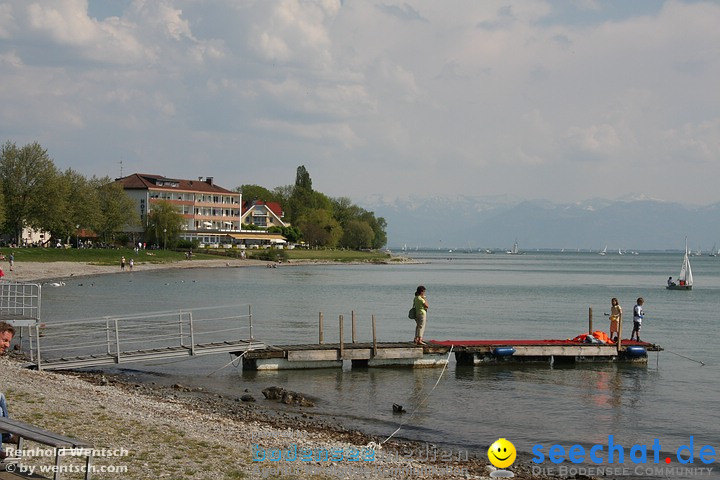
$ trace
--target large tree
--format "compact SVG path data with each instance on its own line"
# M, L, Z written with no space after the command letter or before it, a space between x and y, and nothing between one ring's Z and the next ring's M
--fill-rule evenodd
M173 249L177 244L179 239L179 235L185 225L185 221L182 215L176 206L165 200L161 200L153 204L148 216L148 224L146 230L146 238L150 241L165 248L169 246Z
M304 240L312 246L317 246L334 248L338 245L343 233L343 229L328 210L320 209L314 209L306 212L297 222L297 226L302 232Z
M96 178L89 180L81 174L71 169L68 169L57 178L57 189L58 193L57 201L53 204L51 213L45 223L53 238L67 239L77 235L79 229L90 229L100 222L100 211L97 180Z
M282 200L274 193L264 187L256 185L243 185L236 188L235 191L241 193L243 202L258 200L265 202L278 202Z
M103 184L98 189L98 194L99 206L101 215L93 228L103 239L106 242L111 242L114 238L115 234L124 231L125 227L139 224L139 218L135 208L135 204L131 198L126 194L122 185L117 182L112 182L109 178L105 178L98 181Z
M22 232L25 226L43 229L49 227L48 216L60 200L60 194L57 169L45 150L36 142L18 148L14 143L8 142L3 145L0 157L0 177L2 185L5 209L5 230L15 238L17 243L21 243Z

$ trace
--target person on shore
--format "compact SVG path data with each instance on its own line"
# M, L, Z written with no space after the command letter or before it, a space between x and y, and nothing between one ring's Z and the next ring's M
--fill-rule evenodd
M15 330L13 326L4 321L0 321L0 356L5 354L10 347L11 342L15 334ZM2 444L3 443L15 442L16 440L14 436L8 433L2 433L2 438L0 442L0 460L4 460L7 456ZM9 418L9 414L7 405L7 401L4 393L0 392L0 416L7 418Z
M642 297L639 297L633 309L633 328L630 340L633 340L634 337L639 343L640 340L639 333L641 329L644 316L644 312L643 308L644 300Z
M121 267L121 271L124 271L125 269L126 260L124 256L121 257L121 263L120 261Z
M132 257L129 261L129 268L131 272L133 269L134 264L134 260Z
M619 303L617 298L611 298L610 324L610 338L613 342L617 342L619 336L619 332L620 318L622 314L622 309Z
M12 253L10 253L9 258L9 267L10 271L13 271L14 265L14 254Z
M423 340L423 336L426 325L427 312L428 308L428 303L426 297L426 288L422 285L417 287L415 294L413 305L415 309L415 317L416 325L414 343L418 345L427 345Z

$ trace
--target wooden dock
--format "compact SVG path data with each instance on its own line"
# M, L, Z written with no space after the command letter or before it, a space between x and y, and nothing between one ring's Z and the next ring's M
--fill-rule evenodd
M393 342L313 344L270 346L245 352L230 353L242 357L243 368L251 370L270 370L332 368L342 368L344 361L349 361L353 368L400 366L415 368L437 367L446 365L452 348L457 365L483 365L534 362L547 363L617 362L647 363L648 351L662 351L661 347L652 343L623 340L620 347L614 344L595 344L574 342L567 340L451 340L441 341L433 340L423 347L410 342Z

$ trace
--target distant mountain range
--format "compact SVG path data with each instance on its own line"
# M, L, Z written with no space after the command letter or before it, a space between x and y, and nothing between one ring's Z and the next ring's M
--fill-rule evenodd
M594 199L572 204L557 204L541 200L520 200L509 197L478 197L452 196L414 197L387 201L380 197L370 197L358 203L364 208L387 220L388 248L399 249L406 245L408 249L510 249L516 239L522 250L538 249L600 250L607 245L609 251L626 250L683 250L686 234L689 248L694 251L701 248L706 253L716 244L720 246L720 203L704 206L691 206L640 197L615 200Z

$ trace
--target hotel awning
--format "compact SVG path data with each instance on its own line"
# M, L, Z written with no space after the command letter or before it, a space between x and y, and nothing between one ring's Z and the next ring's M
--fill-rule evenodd
M267 233L268 234L258 233L232 233L227 235L233 239L240 240L266 240L272 243L286 243L287 241L281 234Z

